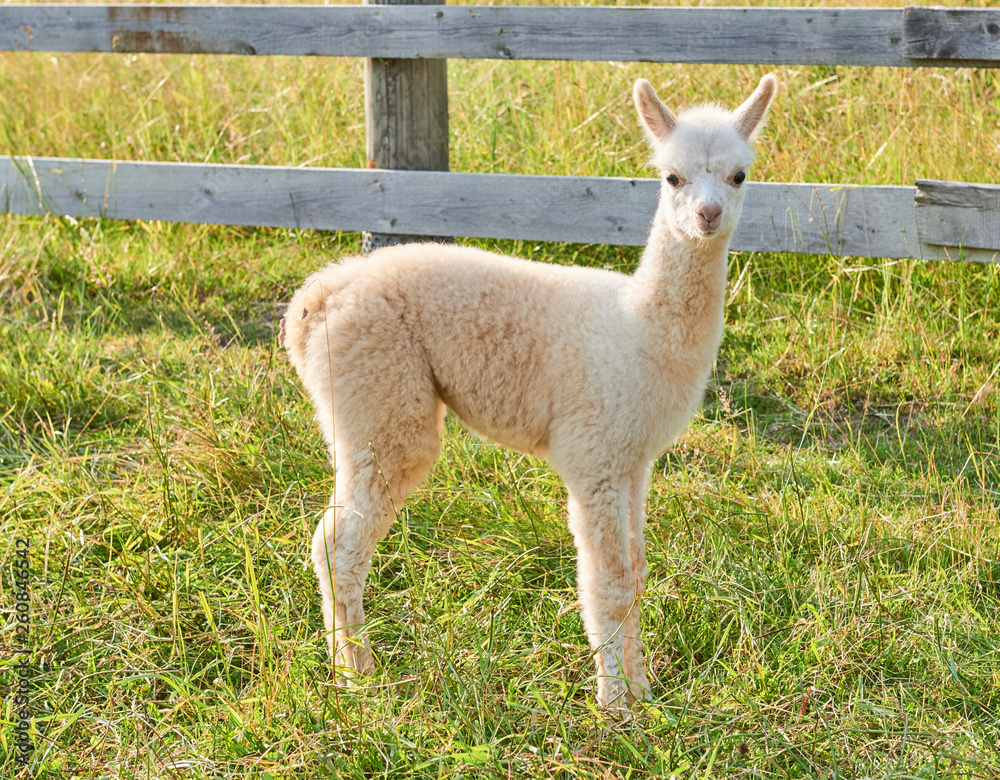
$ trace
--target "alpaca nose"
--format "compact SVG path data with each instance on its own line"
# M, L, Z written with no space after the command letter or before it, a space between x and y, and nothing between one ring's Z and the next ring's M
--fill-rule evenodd
M699 204L696 211L698 217L699 227L705 230L714 230L718 228L721 222L722 207L717 204L708 202Z

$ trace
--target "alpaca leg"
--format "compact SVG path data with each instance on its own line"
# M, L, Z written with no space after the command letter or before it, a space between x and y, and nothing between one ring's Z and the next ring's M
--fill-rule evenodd
M630 479L626 477L618 480L600 479L574 484L567 483L569 491L569 523L578 550L578 587L583 620L597 664L598 688L597 697L598 705L605 708L622 709L626 708L628 691L625 679L625 626L634 604L632 568L629 555L629 503Z
M629 700L651 700L651 694L643 654L640 620L642 599L648 576L644 538L645 516L644 507L649 484L650 466L645 466L631 474L629 514L630 524L629 549L633 580L634 607L629 611L625 626L624 663L625 678L629 681Z
M371 664L369 648L355 637L364 624L362 593L375 546L388 530L394 516L392 503L384 485L378 486L371 477L372 467L361 469L362 474L341 465L336 478L337 485L328 507L314 534L312 556L323 601L324 624L333 661L338 673L347 679L370 670Z
M421 426L401 422L397 427L397 440L375 451L373 444L359 452L355 449L349 456L346 444L338 448L336 487L329 506L313 537L312 558L319 582L323 605L324 624L332 658L338 674L348 681L373 669L369 638L360 634L365 622L362 595L376 545L390 529L397 508L427 475L439 451L439 434L445 408L439 403L434 417Z

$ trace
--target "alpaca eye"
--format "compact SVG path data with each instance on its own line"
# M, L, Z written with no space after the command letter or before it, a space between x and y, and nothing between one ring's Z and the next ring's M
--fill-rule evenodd
M735 174L733 179L734 185L738 187L746 180L746 175L744 171L740 171Z
M669 174L666 178L666 180L671 186L675 188L680 185L680 181L678 177L673 174Z

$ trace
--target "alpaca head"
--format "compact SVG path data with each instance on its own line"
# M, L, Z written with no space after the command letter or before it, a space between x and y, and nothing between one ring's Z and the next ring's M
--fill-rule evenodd
M658 98L649 82L644 79L636 80L633 92L635 105L654 152L652 161L661 172L662 182L660 205L672 229L691 239L729 238L735 229L742 209L744 192L741 186L747 177L747 169L753 159L753 142L763 126L768 108L776 92L777 80L772 73L762 78L755 92L734 113L714 105L704 105L673 114Z

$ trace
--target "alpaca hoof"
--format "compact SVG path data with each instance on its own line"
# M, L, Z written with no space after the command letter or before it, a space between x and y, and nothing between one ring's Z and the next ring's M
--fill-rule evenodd
M372 673L375 668L372 654L369 642L366 637L363 643L354 640L345 642L337 651L334 660L334 669L338 684L357 688L360 684L360 678Z
M627 698L627 703L630 705L636 702L651 702L653 699L649 682L645 672L640 672L636 677L629 682Z
M643 702L647 703L652 702L653 698L650 690L648 686L644 686L633 683L630 688L627 698L627 703L630 705L637 702Z
M634 721L637 716L629 706L621 700L614 704L600 708L605 721L621 724L628 723Z
M362 686L365 674L354 668L344 667L338 665L334 667L336 684L342 687L357 688Z
M616 678L601 678L598 685L597 702L599 708L612 715L629 713L628 700L629 696L627 686L623 680Z
M354 657L355 667L359 676L367 676L375 671L375 667L371 650L366 639L363 646L354 646Z

